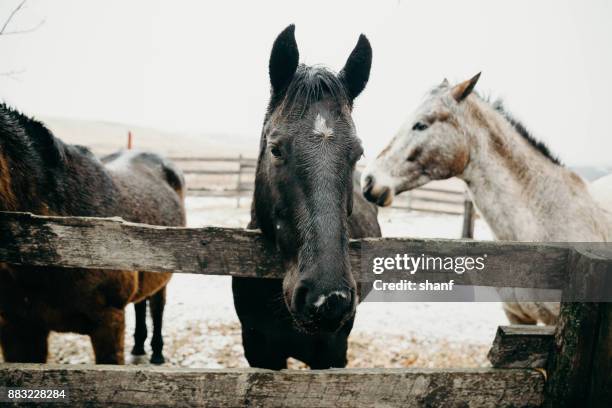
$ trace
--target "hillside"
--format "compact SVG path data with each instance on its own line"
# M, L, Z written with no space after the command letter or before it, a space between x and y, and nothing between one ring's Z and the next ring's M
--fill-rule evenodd
M67 143L87 145L97 154L106 154L126 147L128 130L132 132L134 149L151 150L172 156L219 156L223 155L236 156L240 154L255 158L258 145L258 136L248 137L238 135L210 134L205 135L175 132L169 132L125 124L102 121L91 121L60 118L42 117L41 119L54 134Z

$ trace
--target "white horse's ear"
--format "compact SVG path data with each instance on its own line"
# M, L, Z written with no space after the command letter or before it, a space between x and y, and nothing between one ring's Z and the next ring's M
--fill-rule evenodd
M444 79L441 84L440 87L447 87L449 86L449 82L447 78L444 78Z
M451 89L451 93L453 97L458 103L464 100L473 90L480 77L481 73L475 74L475 76L468 80L460 83L456 85Z

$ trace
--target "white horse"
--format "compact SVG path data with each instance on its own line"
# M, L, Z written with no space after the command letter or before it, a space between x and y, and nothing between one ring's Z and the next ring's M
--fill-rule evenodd
M608 232L608 236L609 240L612 240L612 211L609 210L612 209L612 174L594 180L589 186L589 191L598 204L605 210L605 215L607 216L609 229Z
M422 186L432 180L446 179L455 176L465 181L473 201L497 238L501 240L540 242L607 242L612 235L612 177L597 183L598 199L592 196L587 185L577 174L562 166L543 144L532 137L521 123L508 114L499 103L491 104L472 92L479 78L480 73L471 79L453 86L446 81L432 90L411 118L402 127L389 144L366 169L361 177L364 196L382 206L389 206L396 194ZM555 324L559 303L504 303L506 313L511 323L534 324L541 321L547 324Z

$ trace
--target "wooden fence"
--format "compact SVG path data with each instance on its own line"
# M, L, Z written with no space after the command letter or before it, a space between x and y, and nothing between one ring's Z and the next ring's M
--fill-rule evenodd
M169 158L179 165L187 176L197 177L235 176L235 185L225 184L223 188L199 187L188 187L188 195L215 197L225 197L236 198L238 207L242 198L252 195L254 175L257 159L240 156L236 157L193 157L177 156ZM463 191L450 189L425 187L421 187L405 194L394 204L392 208L456 215L474 215L473 211L466 213L464 209L465 201L469 200ZM228 165L233 168L228 169Z
M550 407L605 406L612 396L612 304L563 302L558 327L500 327L489 356L494 367L477 369L344 369L301 371L284 370L232 369L223 370L125 366L0 364L0 387L64 387L68 389L72 405L105 406L299 406L307 407L436 406L546 406ZM0 261L11 264L206 274L267 278L280 278L283 274L277 254L265 242L258 231L224 228L177 228L128 223L118 219L35 216L31 214L0 212ZM361 263L362 250L381 250L451 256L478 256L488 254L486 272L453 276L455 283L499 287L528 287L569 290L575 286L598 285L602 270L611 267L609 254L588 252L568 246L552 246L541 244L393 238L377 238L350 241L351 264L357 281L368 282L376 278ZM428 274L409 275L413 281L427 278ZM582 271L581 280L572 280L575 271Z

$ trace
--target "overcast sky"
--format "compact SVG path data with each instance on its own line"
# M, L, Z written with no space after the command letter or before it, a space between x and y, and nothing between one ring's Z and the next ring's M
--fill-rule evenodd
M302 62L324 64L339 71L361 33L365 33L372 43L374 56L370 82L356 103L354 118L368 156L373 158L420 102L425 92L446 77L455 82L483 71L478 88L484 94L504 97L507 107L568 164L612 165L612 2L604 0L582 1L397 1L206 1L135 1L29 0L25 9L16 16L8 31L30 27L45 19L45 23L33 34L0 36L0 72L26 70L14 79L0 76L0 98L30 114L123 122L167 130L252 135L256 145L269 92L267 66L270 49L275 36L290 23L296 23L296 34ZM2 0L0 16L6 16L19 0Z

